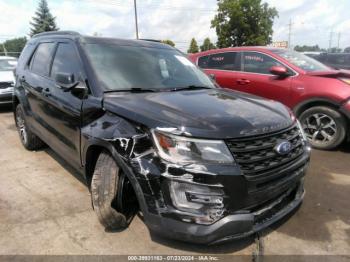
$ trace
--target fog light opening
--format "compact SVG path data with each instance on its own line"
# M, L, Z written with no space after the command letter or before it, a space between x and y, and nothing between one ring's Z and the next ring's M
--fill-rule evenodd
M189 221L200 224L210 224L220 219L224 214L224 191L220 188L194 184L175 181L170 181L169 184L170 194L172 201L174 207L181 211L188 213L192 213L193 214L192 218L187 215L186 218L181 219L186 222L190 222Z

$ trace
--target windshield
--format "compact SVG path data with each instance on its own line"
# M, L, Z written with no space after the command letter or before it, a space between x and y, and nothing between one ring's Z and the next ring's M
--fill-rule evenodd
M326 71L330 70L330 68L314 59L298 52L285 49L275 49L277 50L272 50L272 52L284 58L294 65L302 69L302 70L310 72L315 71Z
M13 70L16 66L17 64L17 60L13 59L1 59L0 57L0 71L9 71Z
M177 88L193 86L215 87L211 80L200 70L184 56L175 49L168 49L128 46L122 46L111 44L86 44L86 52L91 64L95 71L100 83L105 91L109 91L128 90L137 88L144 89L153 89L157 90Z

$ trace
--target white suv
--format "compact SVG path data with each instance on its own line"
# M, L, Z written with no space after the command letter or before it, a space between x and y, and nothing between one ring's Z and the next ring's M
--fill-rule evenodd
M0 57L0 105L3 104L8 104L12 103L12 98L14 83L15 80L13 70L16 68L17 64L17 59L13 57L1 56Z

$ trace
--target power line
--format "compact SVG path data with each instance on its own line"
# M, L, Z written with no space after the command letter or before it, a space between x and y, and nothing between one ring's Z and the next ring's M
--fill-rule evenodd
M329 44L329 50L330 52L332 46L333 32L333 28L330 33Z
M290 19L290 21L288 25L289 32L288 35L288 48L290 49L292 48L291 41L292 27L293 23L292 25L292 19Z

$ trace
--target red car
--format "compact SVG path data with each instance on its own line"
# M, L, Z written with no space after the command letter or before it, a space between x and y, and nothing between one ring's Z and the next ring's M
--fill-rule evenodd
M299 119L313 147L321 149L332 149L338 146L346 139L350 121L350 71L334 70L315 60L300 53L286 49L267 47L237 47L235 48L217 49L190 55L190 59L200 67L208 74L213 76L218 84L222 87L240 91L279 101L291 108Z

